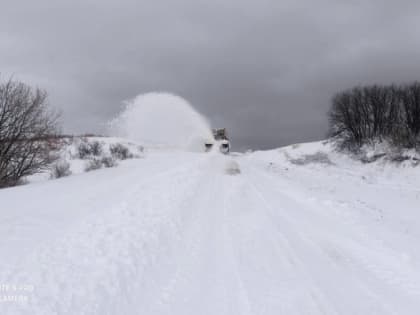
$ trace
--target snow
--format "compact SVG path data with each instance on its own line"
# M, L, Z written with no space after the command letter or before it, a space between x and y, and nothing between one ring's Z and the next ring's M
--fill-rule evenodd
M289 146L275 150L225 156L214 152L208 154L168 150L148 150L144 158L121 161L118 167L97 170L54 180L46 180L0 191L0 314L9 314L325 314L418 314L420 307L420 190L419 186L420 168L407 163L398 164L382 161L363 163L335 151L329 141ZM21 301L6 301L5 296L21 296ZM238 170L233 177L228 170Z
M140 94L133 99L125 102L125 109L115 117L110 123L111 134L117 134L130 139L151 145L161 145L184 149L197 152L198 151L202 152L206 141L214 139L209 123L204 116L199 113L188 101L179 96L170 93L158 92L152 92L150 93Z

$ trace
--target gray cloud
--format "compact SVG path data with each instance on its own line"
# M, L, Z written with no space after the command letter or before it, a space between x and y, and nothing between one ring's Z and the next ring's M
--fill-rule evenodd
M3 77L13 74L20 79L47 89L52 104L62 109L65 130L69 132L104 132L104 123L118 112L122 101L141 93L157 90L174 92L186 98L215 125L228 127L236 147L268 148L299 141L308 141L323 138L326 131L326 114L331 96L337 91L357 84L402 82L419 79L420 63L420 4L416 1L354 1L323 0L280 1L276 0L244 1L200 1L192 0L170 1L145 1L123 0L119 1L79 0L66 2L49 0L17 1L2 4L0 12L0 71Z

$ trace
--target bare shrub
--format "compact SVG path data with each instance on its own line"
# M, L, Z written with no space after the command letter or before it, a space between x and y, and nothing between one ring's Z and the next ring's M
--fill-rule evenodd
M48 168L51 162L51 157L50 152L57 144L52 136L58 132L58 122L59 115L51 110L47 103L47 93L39 89L33 89L29 86L21 82L10 80L4 83L0 83L0 187L12 186L16 185L21 181L23 177L39 172Z
M102 163L104 167L108 168L117 166L118 164L116 160L111 156L105 156L101 159L101 163Z
M71 164L64 160L61 160L54 163L52 167L51 178L59 178L71 175L70 165Z
M99 141L95 141L89 142L85 139L84 139L79 143L77 151L80 159L85 159L94 156L99 156L102 154L103 150L102 145Z
M80 142L77 148L77 151L80 159L84 159L91 155L90 148L90 147L87 141L85 140L84 140Z
M99 156L101 155L103 151L102 144L98 141L92 141L94 142L90 142L91 154L94 156Z
M132 153L130 151L128 147L120 143L118 143L110 145L110 152L113 157L117 159L123 160L132 158L134 157Z

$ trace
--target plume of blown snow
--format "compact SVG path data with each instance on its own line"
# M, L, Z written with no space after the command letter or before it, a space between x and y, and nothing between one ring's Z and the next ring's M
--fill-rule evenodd
M209 123L200 113L196 111L188 101L179 96L168 93L154 93L140 94L133 99L125 102L125 109L114 119L110 122L111 132L115 135L148 145L165 146L196 151L204 151L204 142L214 140Z

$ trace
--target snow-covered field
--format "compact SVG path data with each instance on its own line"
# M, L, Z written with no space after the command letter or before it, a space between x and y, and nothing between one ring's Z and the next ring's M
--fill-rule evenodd
M420 314L420 166L414 167L408 162L399 164L382 161L364 164L332 151L330 144L320 142L292 146L271 151L232 156L176 151L148 150L143 158L121 161L118 167L106 168L53 180L40 180L30 184L0 191L0 314L157 314L350 314Z

